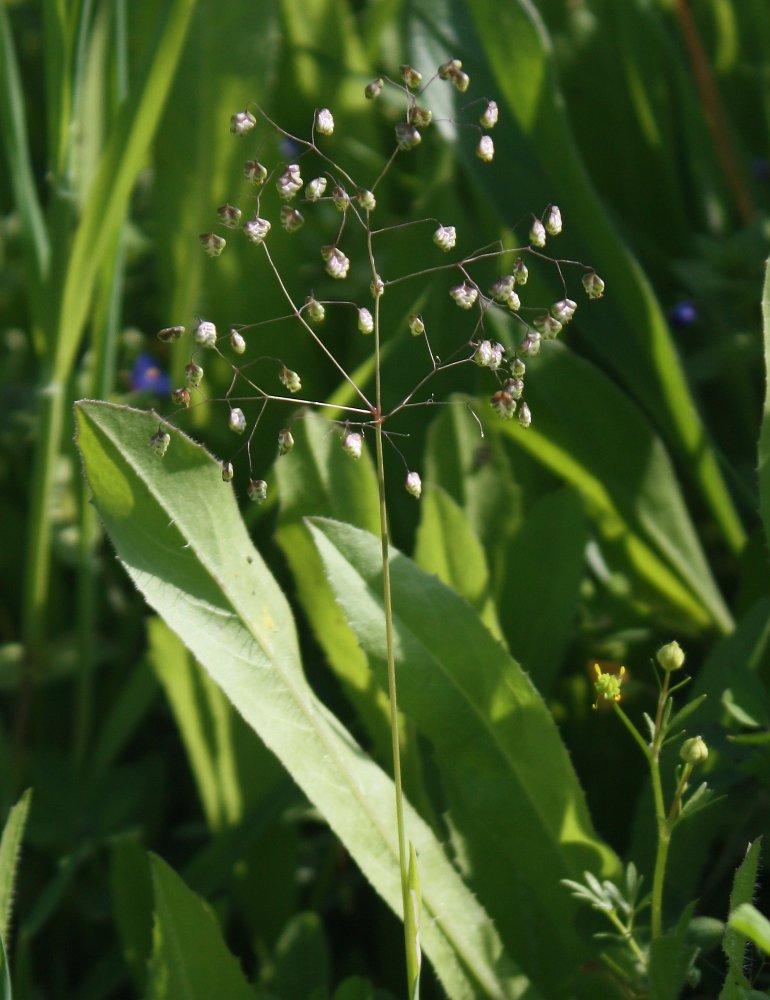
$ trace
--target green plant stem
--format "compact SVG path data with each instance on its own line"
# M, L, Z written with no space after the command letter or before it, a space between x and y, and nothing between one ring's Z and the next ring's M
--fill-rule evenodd
M626 926L620 919L614 910L605 911L609 920L621 934L637 960L641 963L643 967L647 967L647 958L634 937L630 926Z
M719 164L741 220L745 224L750 224L756 214L750 192L734 149L726 114L716 80L693 15L687 0L677 0L676 10L695 82L700 98L710 135Z
M666 705L669 695L670 673L666 672L659 696L655 722L654 738L651 746L648 750L648 756L654 800L658 841L657 845L653 881L651 904L651 936L654 941L662 932L663 892L666 866L672 830L666 811L660 773L660 754L665 735L663 721L666 716Z
M409 880L404 819L397 692L393 630L392 598L389 565L389 536L385 487L382 419L382 397L380 345L380 297L376 296L374 306L375 394L376 406L375 442L383 580L383 602L385 623L388 688L393 766L393 777L395 790L397 831L402 897L402 912L404 929L408 996L412 994L412 975L410 956L414 949L408 938L407 909L409 905ZM374 259L369 234L369 254L374 275Z

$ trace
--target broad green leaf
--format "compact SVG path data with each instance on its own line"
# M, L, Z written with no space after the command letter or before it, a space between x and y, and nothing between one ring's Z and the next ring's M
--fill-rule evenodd
M592 352L653 420L677 457L685 462L731 549L738 551L745 543L745 534L721 474L714 449L705 434L664 317L642 273L603 208L579 158L564 112L549 38L532 0L516 0L502 5L495 0L412 0L409 35L414 64L434 67L450 55L459 56L468 68L477 91L494 95L501 108L501 122L495 132L496 159L484 176L483 197L496 217L508 221L540 213L549 202L557 202L563 208L568 256L595 267L607 283L606 299L600 304L590 303L580 312L591 312L588 320L574 320ZM471 162L473 143L459 141L457 151Z
M308 998L319 989L324 997L328 996L330 981L330 960L329 949L322 922L315 912L299 912L292 917L277 941L270 965L270 973L264 981L271 994L286 998L298 997Z
M743 971L747 940L744 934L730 923L726 928L722 946L728 961L728 970L724 986L719 1000L732 1000L740 995L740 991L750 987ZM743 904L751 903L756 889L756 882L761 850L761 837L751 843L744 858L736 872L730 897L729 910L731 914Z
M619 546L640 579L696 627L716 626L727 633L732 627L732 619L714 581L682 498L667 452L635 405L598 368L557 344L548 344L528 375L528 398L533 414L532 426L525 431L517 424L498 422L496 428L580 491L588 509L607 538Z
M466 515L451 495L438 487L432 486L424 490L420 506L421 517L415 544L415 562L425 571L433 574L467 600L474 607L493 635L502 640L502 634L490 593L489 573L483 548Z
M18 65L6 4L0 6L0 122L16 208L22 220L21 230L27 255L30 302L35 317L38 322L37 309L40 304L34 300L48 271L50 258L49 240L37 191L31 159L22 80Z
M559 883L560 878L578 876L586 869L610 875L617 871L618 859L594 834L582 792L551 715L529 679L464 600L405 557L394 552L391 563L399 705L431 743L449 803L449 821L470 882L522 964L536 980L555 990L574 969L583 947L572 923L574 905ZM382 576L377 539L346 524L314 519L313 534L338 599L384 686L386 669L382 600ZM421 885L429 884L421 859Z
M113 123L96 176L89 192L69 254L56 325L49 333L56 337L51 346L55 352L54 373L60 380L68 375L76 352L104 255L114 244L116 235L122 224L129 197L137 175L143 164L171 84L196 0L167 0L158 16L155 43L146 57L145 66L134 90Z
M397 913L402 909L392 783L318 699L303 676L294 624L288 603L249 538L239 514L231 485L222 483L220 464L200 446L166 424L172 440L164 460L159 460L148 444L158 427L157 416L109 404L83 401L76 405L77 440L96 505L124 567L149 603L162 615L320 811L376 889ZM424 921L422 943L450 997L537 998L537 993L507 958L491 921L448 861L438 840L411 807L406 813L406 826L420 859Z
M464 511L476 535L483 544L495 593L499 595L507 569L507 542L521 524L521 491L511 475L509 463L503 453L500 441L494 436L482 438L477 424L464 406L447 406L440 416L432 421L428 432L425 463L426 481L438 486L448 493Z
M213 913L203 900L190 890L176 873L158 855L149 855L154 901L153 944L149 967L145 1000L209 1000L214 996L222 996L232 1000L253 1000L254 992L244 975L236 958L228 951Z
M751 941L755 946L766 954L770 955L770 921L750 903L742 903L731 912L729 919L729 925L742 935Z
M150 662L167 695L184 743L210 828L215 831L242 822L248 806L273 788L280 774L273 757L267 754L221 691L197 664L180 639L159 619L152 619L148 626Z
M293 450L275 465L281 506L276 536L294 574L299 600L332 668L339 679L347 696L355 707L373 742L380 761L390 760L389 702L374 681L365 656L336 602L324 574L323 567L304 520L309 515L321 515L347 521L373 532L378 531L379 513L376 475L367 449L357 462L343 452L336 427L320 417L309 415L295 425Z
M0 1000L12 1000L12 993L10 973L4 939L0 934Z
M588 540L587 522L579 494L570 489L561 489L547 494L527 511L518 530L506 545L507 571L500 603L502 622L511 652L530 675L541 694L546 695L552 688L571 638L580 595L579 587L585 573L585 551Z
M114 923L117 929L123 958L131 973L137 995L142 995L145 988L152 943L153 908L153 891L150 870L146 851L135 836L126 835L114 838L111 843L110 860L110 891Z
M22 840L32 798L32 790L28 789L11 809L5 823L0 841L0 939L7 940L9 935L17 871Z
M109 706L102 716L93 747L89 753L89 768L92 775L98 777L105 774L135 733L159 695L158 683L146 663L142 662L128 674L121 686L113 695Z
M764 339L766 393L758 446L758 465L760 510L766 539L770 539L770 261L768 261L765 270L765 278L762 301L762 308Z

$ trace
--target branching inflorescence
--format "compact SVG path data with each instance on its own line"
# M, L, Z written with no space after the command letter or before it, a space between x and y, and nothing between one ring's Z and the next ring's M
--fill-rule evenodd
M419 891L414 847L407 848L401 775L395 653L383 441L395 442L385 426L401 411L435 401L426 388L439 373L467 364L487 369L495 383L490 405L502 417L528 427L533 419L525 397L527 361L539 352L543 340L555 338L575 314L576 304L569 296L563 270L568 265L583 269L583 285L589 298L600 298L605 285L590 267L546 255L546 240L562 232L561 211L552 203L540 217L532 216L526 245L510 249L501 239L466 255L459 253L456 226L435 218L409 219L380 226L377 201L383 181L403 155L412 155L434 118L424 101L427 90L441 80L465 95L470 82L458 59L451 59L424 85L421 74L409 66L401 66L401 83L379 77L366 87L365 98L376 99L387 85L402 93L405 115L395 126L395 146L376 177L363 185L333 157L334 118L329 108L315 110L308 138L295 137L270 119L259 107L232 115L230 131L242 138L256 129L267 149L273 143L289 155L269 167L256 158L245 161L244 170L254 203L253 214L243 222L243 210L228 202L218 210L218 221L225 230L240 230L262 256L288 310L281 315L231 329L223 336L209 319L200 319L192 334L196 346L186 368L186 385L173 391L173 400L185 410L197 393L204 402L202 358L210 351L226 361L233 373L225 397L229 430L243 439L249 466L248 497L259 503L267 498L267 483L252 472L251 442L268 406L292 404L298 414L309 407L324 408L340 427L342 449L354 460L362 455L365 432L374 437L378 489L383 604L398 849L409 995L416 998L420 972ZM382 384L383 302L390 288L408 280L438 287L448 275L451 300L471 318L445 358L435 352L427 322L417 313L407 316L409 332L424 343L427 362L424 374L392 404L385 405ZM303 398L302 375L271 351L241 363L251 340L280 322L297 324L310 343L324 357L348 391L349 406ZM306 272L279 268L274 229L278 223L290 235L300 230L311 213L330 235L318 242L315 260L319 281L343 282L355 272L366 300L318 298L312 288L291 291ZM321 333L328 312L347 313L361 335L372 338L374 391L359 385ZM561 297L547 308L529 309L519 297L529 277L527 262L542 261L554 268L561 284ZM500 116L495 101L484 99L466 104L459 112L472 114L476 156L485 164L495 158L491 132ZM380 241L387 236L424 242L425 266L404 274L388 275ZM497 311L513 318L520 335L510 349L486 334L486 321ZM221 255L228 240L213 230L199 237L203 248L212 258ZM420 475L405 462L405 490L418 499L423 491ZM295 443L289 425L278 433L278 454L286 454ZM171 440L163 426L151 440L158 455L164 454ZM161 341L174 342L185 334L181 326L160 330ZM221 463L224 482L234 479L233 460ZM256 406L256 417L249 422L240 403ZM498 274L491 283L478 277L494 266Z
M551 204L540 217L532 216L526 245L511 249L499 241L447 262L440 257L454 253L458 238L455 226L430 218L377 226L377 191L399 158L422 144L422 132L435 121L425 102L426 93L438 81L445 81L464 95L470 82L459 60L451 59L423 84L422 75L410 66L401 66L401 83L378 77L365 88L366 99L377 99L387 85L403 94L406 115L395 127L394 150L377 177L367 185L360 183L331 156L335 119L328 108L315 111L308 139L289 134L259 108L241 111L231 117L231 132L240 138L265 125L291 152L291 158L267 167L256 158L245 161L244 172L254 213L244 221L244 211L228 202L217 210L218 221L223 230L239 230L264 256L289 312L258 323L233 325L223 336L211 320L200 319L191 334L195 347L185 370L185 385L172 391L174 403L187 409L196 395L206 401L202 387L205 352L213 352L228 363L233 375L225 397L230 431L246 436L243 444L252 476L251 443L267 405L292 403L297 408L326 408L337 412L343 450L354 459L361 455L365 430L383 426L402 410L434 401L424 394L429 383L442 371L470 363L489 370L496 382L490 405L505 420L517 419L525 429L532 421L525 385L527 360L539 352L543 340L556 338L578 308L569 295L562 268L569 265L583 270L582 284L589 298L600 298L605 286L594 270L580 263L549 257L544 251L547 239L562 232L560 208ZM422 315L409 315L409 331L424 341L427 357L426 371L407 394L385 408L379 380L383 298L390 287L408 280L429 282L444 271L458 275L448 293L459 308L475 317L448 359L437 356ZM310 289L302 302L292 293L270 249L270 232L278 221L287 233L295 233L305 225L305 217L325 205L335 207L332 238L318 247L318 269L335 280L347 279L357 230L368 277L369 301L318 300ZM290 369L279 357L262 355L244 362L232 359L247 353L249 333L286 321L296 322L352 391L358 406L343 406L302 398L301 374ZM358 386L319 332L328 310L354 310L358 332L373 336L375 388L374 399ZM436 263L405 275L381 276L377 261L377 243L384 235L406 230L431 231L432 243L425 237L425 252L438 252ZM547 308L527 308L521 300L532 260L543 260L555 269L563 290L562 297ZM452 121L474 131L477 157L486 164L494 158L494 143L489 133L498 122L499 110L495 101L484 99L469 102L460 111L474 116L471 122ZM513 316L521 332L517 345L511 350L485 334L485 320L494 309ZM199 236L205 252L214 258L224 252L228 239L213 230ZM474 275L490 261L498 265L499 276L485 289ZM259 503L268 496L265 480L250 478L248 494ZM421 492L420 475L407 467L405 489L417 498ZM185 327L173 326L159 331L160 340L173 343L185 334ZM286 454L294 443L287 426L279 432L278 454ZM162 457L171 439L161 427L151 442ZM239 403L257 404L257 416L249 422ZM227 459L221 468L224 481L233 480L233 462ZM328 223L328 210L320 221Z

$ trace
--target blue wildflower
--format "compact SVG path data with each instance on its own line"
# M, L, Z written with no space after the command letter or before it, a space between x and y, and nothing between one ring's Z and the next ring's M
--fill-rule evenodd
M698 319L698 312L695 303L690 300L683 300L675 305L669 310L668 317L670 324L675 328L682 329L692 325Z
M156 359L151 355L142 353L138 356L133 366L130 379L130 383L132 390L140 392L148 392L160 396L167 396L171 390L171 381L167 373L160 368Z

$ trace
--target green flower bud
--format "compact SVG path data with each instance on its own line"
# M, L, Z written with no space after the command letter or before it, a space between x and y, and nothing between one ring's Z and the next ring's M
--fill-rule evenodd
M471 309L477 299L478 295L477 289L464 281L463 284L450 289L450 295L457 305L461 308L467 310Z
M506 275L497 279L492 285L490 289L490 293L493 299L500 304L505 304L513 290L514 284L514 277L511 275Z
M422 81L422 74L411 66L405 64L400 67L400 71L403 81L409 89L415 90L419 88Z
M491 162L494 157L494 143L492 139L489 135L482 135L478 143L476 150L476 155L484 162Z
M684 741L680 751L680 758L688 764L695 765L703 763L707 760L709 753L707 745L701 736L695 736Z
M303 181L300 172L300 167L296 164L290 164L277 180L276 187L281 198L288 201L292 199L303 186Z
M492 407L499 416L506 420L512 420L516 412L517 406L517 402L509 393L504 390L500 390L493 395L490 401Z
M486 129L492 129L497 123L499 115L499 110L495 101L489 101L480 119L480 124Z
M421 316L416 314L411 314L408 321L409 329L413 336L419 336L425 332L425 327L424 322Z
M521 402L518 411L518 422L522 428L527 429L531 425L532 419L530 408L526 402Z
M358 328L360 332L366 335L371 334L374 328L374 321L371 312L365 308L360 308L358 311Z
M582 283L587 294L590 299L597 299L602 297L604 292L605 286L604 282L593 270L583 276Z
M559 207L551 204L545 222L545 227L548 233L553 236L560 234L562 230L562 219Z
M264 503L267 498L268 489L267 484L264 480L256 480L250 479L247 489L247 494L250 500L258 504Z
M526 366L524 361L519 358L515 358L511 366L511 373L514 379L523 379L526 371Z
M160 429L151 437L150 442L153 451L158 457L163 458L165 455L171 440L170 434Z
M341 280L347 277L350 264L348 257L336 247L326 247L322 249L322 254L326 262L326 272L334 279Z
M365 91L365 96L367 100L372 100L378 97L381 93L383 89L384 83L383 79L379 77L367 84Z
M522 257L518 257L514 265L513 273L515 282L518 285L526 285L528 278L528 269Z
M324 108L316 112L315 119L315 130L319 133L326 136L332 135L334 131L334 120L331 112L328 108Z
M229 336L230 336L230 342L232 350L237 354L241 355L245 353L246 347L246 343L245 339L239 331L233 328L231 328Z
M306 298L305 307L309 320L315 324L320 323L325 319L325 307L311 295Z
M222 463L221 473L223 482L231 482L234 477L234 468L232 462L226 461Z
M281 224L286 232L291 233L298 231L304 224L305 220L301 213L295 208L285 204L281 209L280 214Z
M421 134L413 124L406 122L398 122L395 127L395 132L398 148L403 151L409 151L421 143Z
M432 121L432 112L428 109L423 108L415 104L407 111L407 119L409 123L418 127L426 127L430 125Z
M577 304L571 299L566 298L554 303L551 307L551 315L563 325L571 321L577 308Z
M343 441L343 449L347 455L356 460L360 458L362 453L363 439L360 433L356 432L349 432L345 437Z
M172 343L178 340L185 332L185 326L175 326L162 329L158 332L157 336L160 341L166 343Z
M363 208L368 211L373 211L376 206L376 200L374 194L369 190L363 189L356 193L356 199L361 206Z
M510 311L517 312L519 311L521 304L520 296L513 290L511 290L505 301L505 303Z
M244 162L244 174L247 180L254 185L262 185L268 176L268 169L257 160L252 160Z
M335 206L340 212L346 211L350 203L350 199L344 188L337 184L334 189L332 195L332 199Z
M301 388L301 381L298 373L289 369L285 365L279 375L279 378L283 385L292 393L298 392Z
M242 434L246 430L247 422L244 414L241 409L236 407L231 409L229 414L228 425L229 429L235 433Z
M172 390L172 401L177 405L181 405L185 407L189 407L191 398L189 388L183 387Z
M541 345L541 335L539 332L532 330L519 345L518 352L525 357L534 357L539 354Z
M546 231L542 222L538 219L534 219L529 232L529 241L531 246L541 248L545 246L546 242Z
M451 78L452 74L461 70L462 66L462 62L458 59L454 58L449 60L440 66L438 70L439 79L446 80Z
M370 284L370 292L374 298L379 298L384 294L385 284L379 275L376 273Z
M440 225L433 235L433 240L434 244L444 251L447 252L455 247L456 243L456 230L454 226L444 226Z
M244 135L256 125L256 118L251 112L245 110L231 116L230 121L230 130L233 134Z
M279 456L283 456L293 449L295 443L291 432L287 427L278 431L278 452Z
M200 234L199 240L208 256L215 257L220 256L226 245L226 240L212 232Z
M229 228L238 228L242 214L240 209L227 203L217 209L217 216L220 222Z
M470 79L467 73L461 71L453 73L450 77L450 81L455 88L460 93L465 93L469 87Z
M550 314L546 313L535 318L533 322L535 326L541 334L544 339L554 339L562 329L562 324Z
M202 347L210 349L215 347L217 339L217 330L215 324L209 321L200 320L193 333L194 341Z
M253 219L244 224L243 230L248 239L257 245L262 243L271 229L271 224L268 220L255 216Z
M521 398L524 388L524 382L522 378L511 378L506 381L503 388L513 399L517 400Z
M309 181L305 188L305 196L309 201L316 202L322 197L325 192L327 185L327 181L326 177L321 176Z
M421 478L417 472L413 471L408 473L405 483L405 488L409 494L418 499L420 498L422 489Z
M204 371L202 367L191 361L185 368L185 377L188 388L195 388L199 387L203 379Z
M662 670L668 673L678 670L683 667L685 660L685 654L677 641L673 641L666 644L659 649L656 654L657 661Z

